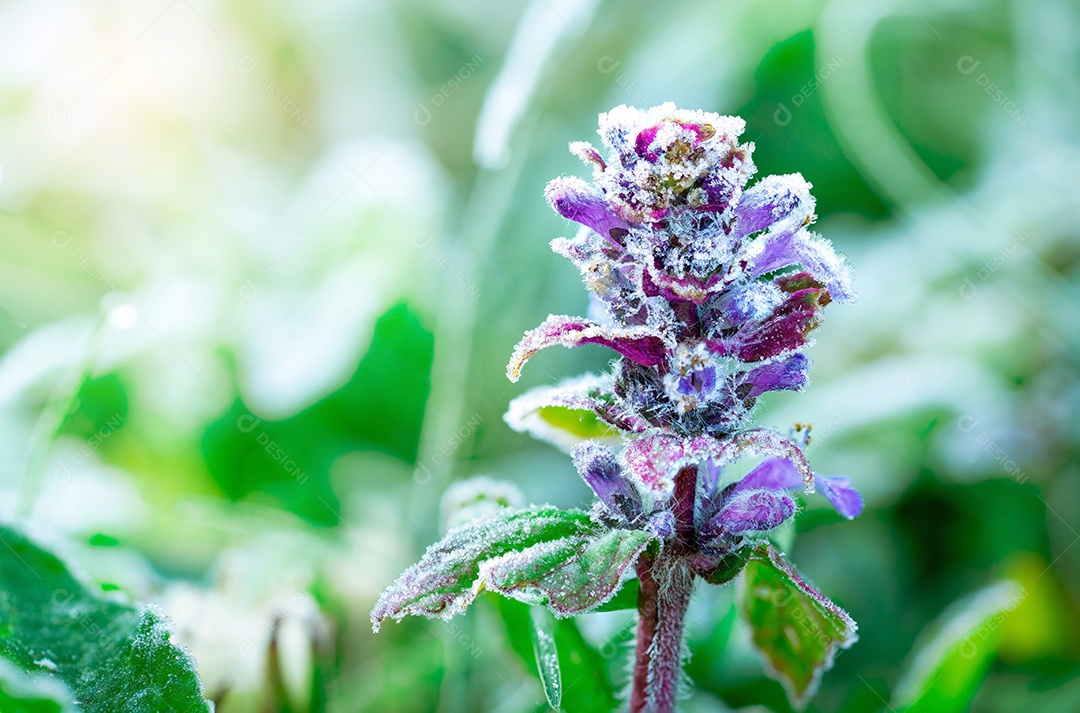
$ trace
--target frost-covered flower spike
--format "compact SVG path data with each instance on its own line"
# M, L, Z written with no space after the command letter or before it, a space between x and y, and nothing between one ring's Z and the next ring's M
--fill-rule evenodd
M799 577L768 539L769 532L791 520L799 509L791 490L820 491L845 519L862 511L862 498L847 479L814 474L802 453L810 429L801 427L789 436L753 426L756 400L769 391L803 389L811 363L804 352L827 304L854 300L849 267L827 241L810 230L815 218L811 185L798 174L766 177L754 182L753 144L738 141L746 126L741 118L677 109L671 102L646 110L620 106L599 117L601 149L576 141L569 149L592 169L592 183L576 177L558 177L547 186L546 198L556 213L582 226L574 237L554 240L551 247L578 267L593 300L589 318L552 315L517 344L506 372L514 382L531 356L550 346L602 345L617 354L610 375L589 375L528 393L511 403L507 424L571 451L576 469L598 498L588 514L546 508L509 509L455 528L384 593L372 614L373 624L410 614L449 616L463 610L483 587L568 617L601 607L636 573L639 628L629 705L632 711L673 711L682 679L683 619L695 579L722 586L742 575L741 606L769 671L784 683L794 706L805 705L837 651L856 641L855 624L847 614ZM726 466L747 455L764 459L740 479L725 477Z

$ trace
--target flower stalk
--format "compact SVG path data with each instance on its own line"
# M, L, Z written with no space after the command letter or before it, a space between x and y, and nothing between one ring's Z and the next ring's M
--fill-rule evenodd
M760 396L775 390L801 390L807 384L810 361L803 352L827 305L854 299L849 268L826 240L808 230L815 220L811 186L799 174L765 177L751 186L753 144L738 142L746 124L739 118L678 109L667 104L644 111L621 106L600 117L600 135L608 155L581 141L569 148L593 170L593 182L565 176L550 182L545 194L554 211L582 226L575 237L553 240L552 248L575 264L591 294L589 317L551 316L519 341L506 370L515 382L529 358L548 346L600 345L616 353L610 374L584 376L522 395L510 405L506 423L570 451L576 469L597 497L589 513L547 509L507 510L488 520L453 530L384 594L372 615L374 625L409 614L448 616L463 610L482 587L548 609L560 616L587 612L610 600L631 571L639 578L637 639L629 700L631 712L669 713L686 689L683 674L685 620L695 580L723 586L741 575L748 580L742 603L755 643L797 707L806 702L837 651L855 642L855 625L848 615L800 578L769 541L769 533L794 517L798 506L792 491L819 492L847 519L860 514L863 500L847 478L822 476L812 471L803 453L810 428L797 424L788 435L753 425L753 413ZM729 476L728 466L746 456L761 460L742 477ZM608 447L616 434L623 448Z

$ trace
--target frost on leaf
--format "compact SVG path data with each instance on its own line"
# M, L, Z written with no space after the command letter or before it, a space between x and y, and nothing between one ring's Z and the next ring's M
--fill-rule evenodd
M513 552L481 564L481 578L487 588L529 604L547 606L557 617L565 617L589 611L609 601L619 589L623 576L653 539L652 533L642 530L611 529L596 537L571 537L556 541L541 543L520 552Z
M27 674L11 663L0 657L0 711L15 713L78 713L70 692L62 683L47 673ZM52 662L46 658L43 662Z
M857 641L857 625L846 612L802 579L771 545L763 544L756 549L745 567L741 593L741 606L751 628L752 641L762 656L771 675L783 684L794 708L802 709L815 691L823 672L831 667L839 650L848 648Z
M419 562L406 570L395 582L382 593L370 615L375 632L387 618L399 620L408 615L448 618L464 611L481 590L483 582L480 576L481 564L488 560L542 543L587 536L595 527L586 512L564 511L549 506L519 510L507 510L487 519L471 522L451 530L441 541L429 547Z
M635 362L645 366L655 366L665 358L666 348L664 340L651 330L642 327L620 328L609 328L588 320L575 317L551 315L539 326L526 334L516 347L507 368L507 375L510 380L516 382L526 361L542 349L556 345L572 348L587 344L598 344L612 349Z
M516 432L528 433L534 437L549 442L567 451L582 440L607 439L616 442L620 431L633 432L645 430L646 423L632 415L618 415L609 396L613 383L610 375L587 375L564 381L556 386L535 388L512 400L503 419Z
M22 671L63 684L84 713L153 713L170 710L210 713L211 707L202 697L202 686L195 671L195 663L186 650L170 642L171 626L156 608L138 610L113 598L97 598L70 574L60 560L9 529L0 534L0 659L6 659Z

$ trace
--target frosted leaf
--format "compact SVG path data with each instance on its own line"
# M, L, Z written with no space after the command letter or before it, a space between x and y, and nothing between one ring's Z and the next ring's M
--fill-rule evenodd
M465 610L473 601L483 585L479 570L484 561L541 543L590 534L595 526L587 514L579 511L563 511L550 506L516 510L506 510L485 520L473 521L449 531L442 540L428 548L419 562L406 570L380 597L371 613L373 628L376 632L386 618L400 620L409 614L448 619Z
M601 171L606 167L606 163L598 151L590 144L584 141L574 141L569 144L569 151L587 165L591 165L595 171Z
M818 686L822 673L832 667L835 656L839 650L848 648L857 641L857 625L847 613L800 577L794 569L771 545L763 544L756 549L746 566L741 584L741 607L750 625L752 642L764 659L768 673L783 684L793 707L801 709Z
M623 454L628 467L642 491L649 493L656 499L665 499L671 496L674 484L674 479L680 467L684 453L682 439L666 435L644 436L631 442Z
M550 387L537 387L511 401L504 419L511 428L549 442L567 451L575 444L588 439L604 439L616 443L620 432L641 432L648 426L638 417L616 412L610 396L612 385L610 374L599 376L587 374Z
M665 342L659 335L645 327L617 328L607 328L590 321L576 317L551 315L539 326L525 335L516 347L507 368L507 376L513 383L519 379L521 369L527 360L544 348L556 345L572 348L587 344L598 344L612 349L632 360L646 366L654 366L664 359L666 348Z
M536 664L549 706L554 710L559 710L561 706L562 690L562 679L556 644L550 615L541 609L533 608L530 612L531 631Z
M650 276L662 295L667 299L681 301L689 301L700 305L727 285L726 275L718 273L704 278L699 278L692 275L679 276L671 275L654 267L650 271Z
M0 532L0 592L17 592L19 597L0 597L0 659L9 660L22 670L47 672L53 680L63 683L84 713L154 713L170 709L195 713L212 711L212 704L205 701L193 658L186 650L170 642L172 627L159 609L152 607L137 609L114 598L100 598L71 576L61 561L10 529Z
M44 670L39 673L25 673L12 663L0 657L0 709L7 713L79 713L69 689L56 677L48 672L52 670L48 665L49 659L43 659L41 664L34 663Z
M814 493L814 475L802 452L796 444L776 430L761 428L722 438L705 435L681 438L665 434L642 437L635 440L628 446L623 455L630 470L644 490L658 496L670 495L675 475L684 466L711 463L713 468L722 468L745 455L775 456L787 459L801 478L807 493Z
M623 576L654 538L652 533L642 530L611 529L595 537L573 537L538 544L522 551L512 552L481 564L481 577L487 588L529 604L545 606L558 617L565 617L591 610L609 601L620 588Z

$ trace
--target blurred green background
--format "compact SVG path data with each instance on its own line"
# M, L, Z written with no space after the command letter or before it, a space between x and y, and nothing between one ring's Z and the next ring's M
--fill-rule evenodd
M568 140L595 139L596 114L620 103L648 106L662 102L744 116L760 174L801 172L815 185L820 231L850 257L861 298L855 305L831 307L814 349L813 383L804 394L774 394L759 414L765 424L815 423L811 460L821 472L848 475L867 497L866 513L849 524L811 499L788 549L798 568L859 621L861 640L826 675L810 711L1080 711L1080 369L1080 123L1080 6L1067 0L964 2L829 0L715 3L576 0L446 0L273 2L194 0L112 1L8 0L0 8L0 517L54 548L95 586L161 605L192 652L217 711L546 711L522 610L490 599L452 622L410 620L373 635L367 617L377 593L439 536L440 496L450 482L479 474L514 481L531 501L582 507L588 496L564 453L514 433L500 419L509 400L529 387L606 365L603 349L552 350L512 386L502 372L515 341L549 313L582 313L587 301L576 272L546 245L573 228L547 208L541 191L552 176L588 173L565 149ZM693 711L790 711L780 686L767 677L732 609L732 589L698 589L689 617ZM631 613L592 614L559 628L567 711L610 710L626 679Z

